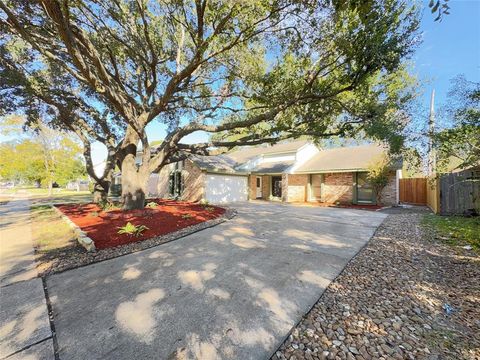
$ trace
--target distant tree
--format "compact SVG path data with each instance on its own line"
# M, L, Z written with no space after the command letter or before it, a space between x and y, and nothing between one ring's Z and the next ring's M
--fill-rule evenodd
M453 85L448 94L448 99L445 112L448 126L435 134L435 141L438 160L438 171L452 170L452 163L459 169L465 169L474 166L480 166L480 83L468 81L464 76L458 76L452 81Z
M149 174L191 153L206 154L237 146L276 142L305 135L321 138L337 135L348 135L363 130L367 136L399 144L398 111L402 108L403 88L397 72L417 42L418 12L409 0L371 0L366 2L277 0L273 1L184 1L162 2L115 0L37 1L10 0L0 2L0 24L9 41L22 40L30 45L38 62L52 63L76 84L104 104L110 112L119 116L113 124L108 117L99 123L107 128L113 125L122 130L116 157L122 173L122 198L126 209L143 207ZM145 128L154 120L167 125L168 131L163 143L152 151ZM218 135L205 143L185 144L181 140L198 130ZM140 143L143 152L141 165L135 162Z
M12 181L15 183L28 183L26 184L40 183L44 173L44 163L41 150L41 145L30 140L24 139L26 140L0 143L0 179Z
M40 63L29 45L19 39L11 38L0 42L0 90L3 94L0 98L0 116L15 113L24 113L26 118L25 129L37 128L39 123L53 129L69 132L76 135L83 145L83 153L87 173L94 182L94 202L106 201L113 175L118 147L118 133L122 131L122 122L119 127L115 123L115 117L106 111L100 100L94 97L62 71L55 63L46 59L45 63ZM107 154L104 171L100 175L95 172L91 154L91 147L94 142L101 142L107 148Z
M32 127L28 138L2 144L0 148L0 173L2 178L25 182L39 182L49 189L50 195L54 182L64 185L70 181L86 177L85 167L81 157L81 146L66 134L49 128L40 122L36 127ZM2 125L2 132L19 132L24 121L21 116L3 118Z

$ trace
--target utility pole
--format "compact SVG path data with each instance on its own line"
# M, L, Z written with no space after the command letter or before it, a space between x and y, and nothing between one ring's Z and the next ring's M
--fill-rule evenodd
M428 123L429 127L428 136L428 176L432 176L436 168L436 158L433 144L433 140L435 129L435 116L434 107L435 89L433 89L431 94L430 109L429 119Z

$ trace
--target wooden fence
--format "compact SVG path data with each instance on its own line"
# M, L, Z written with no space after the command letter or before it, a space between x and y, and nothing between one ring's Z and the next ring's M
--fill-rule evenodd
M440 176L439 183L440 213L443 215L462 214L473 209L480 210L480 169L471 169L456 173L444 174Z
M435 214L439 214L440 212L440 193L439 189L440 187L439 182L440 184L440 179L436 177L432 177L427 179L426 189L427 199L427 205Z
M400 202L405 203L419 205L427 205L427 178L405 178L399 180L399 198Z

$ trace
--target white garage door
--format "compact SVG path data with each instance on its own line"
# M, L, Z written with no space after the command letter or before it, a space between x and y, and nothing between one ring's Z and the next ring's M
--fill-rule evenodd
M246 201L248 198L248 180L246 176L218 175L207 174L206 181L205 197L208 202L215 203L220 203L242 201Z

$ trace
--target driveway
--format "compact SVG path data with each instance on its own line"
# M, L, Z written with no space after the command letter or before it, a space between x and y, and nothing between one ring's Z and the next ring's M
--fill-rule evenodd
M191 235L179 240L136 253L51 276L47 281L53 309L60 359L198 359L230 358L235 359L264 359L269 357L283 341L293 327L318 299L328 285L342 270L347 263L367 242L386 215L376 212L334 208L300 207L290 205L263 203L243 203L234 205L240 212L235 218L218 226Z

